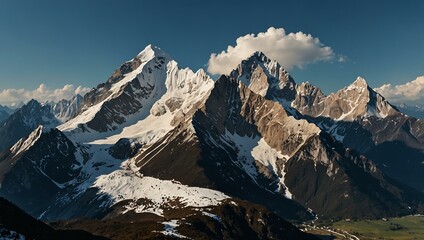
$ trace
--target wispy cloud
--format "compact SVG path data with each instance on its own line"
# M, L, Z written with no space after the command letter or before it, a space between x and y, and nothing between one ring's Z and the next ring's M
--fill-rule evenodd
M389 84L385 84L379 87L374 89L386 98L391 102L396 104L403 103L411 103L415 104L424 102L424 76L420 76L413 80L404 84L396 85Z
M284 68L289 69L296 67L302 67L311 63L322 61L336 60L342 62L346 61L346 56L337 56L331 48L321 43L319 39L303 32L291 33L286 33L284 28L277 28L271 27L265 32L261 32L256 35L250 34L237 38L235 46L228 46L227 50L217 54L215 53L211 54L208 64L208 71L212 74L228 74L243 60L247 58L256 51L262 51L270 58L278 61Z
M80 86L76 87L74 85L68 84L61 88L53 89L49 88L44 84L40 84L38 88L32 90L24 89L5 89L0 92L0 104L4 105L13 106L22 102L26 102L32 99L35 99L41 102L48 101L59 101L63 99L69 99L78 94L83 95L88 92L90 88Z
M348 61L349 60L347 56L343 55L338 55L337 57L337 61L343 63Z

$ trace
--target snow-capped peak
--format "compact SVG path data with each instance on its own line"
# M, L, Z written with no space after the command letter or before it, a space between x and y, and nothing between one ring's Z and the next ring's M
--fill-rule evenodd
M144 48L141 52L137 54L136 58L140 59L143 63L143 61L147 61L152 59L155 57L164 57L168 59L171 59L170 55L165 52L158 47L151 44L150 44Z
M368 84L364 78L360 76L359 75L356 79L351 85L352 86L367 88L368 86Z
M351 90L355 90L359 92L362 92L366 90L369 86L365 79L359 76L358 76L355 81L348 86L344 89L342 90L347 90L347 91Z
M160 48L149 45L131 61L138 61L138 64L127 69L128 64L124 63L121 67L121 71L113 75L121 77L100 85L99 90L91 92L88 97L95 100L92 105L86 103L86 109L74 118L58 127L62 131L72 139L81 139L81 135L87 135L83 141L89 142L97 140L92 130L102 133L102 139L95 142L97 144L114 144L121 138L138 139L140 143L145 144L153 142L169 131L174 124L185 119L192 108L202 101L213 87L213 81L202 69L194 72L188 68L183 69L179 68L177 62L173 60L164 52ZM84 134L87 129L91 134Z

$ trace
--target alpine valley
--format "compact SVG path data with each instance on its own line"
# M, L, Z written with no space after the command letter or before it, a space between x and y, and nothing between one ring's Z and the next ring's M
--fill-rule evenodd
M157 47L149 45L132 59L122 64L108 79L86 94L56 103L42 103L32 100L15 111L6 111L0 126L0 195L10 211L19 212L22 220L16 221L8 211L0 211L0 238L10 236L20 239L90 238L104 239L320 239L299 229L300 224L316 221L331 221L343 219L376 219L424 213L424 120L413 118L401 112L371 88L360 76L349 86L327 96L317 87L306 82L298 84L280 64L257 52L241 62L233 71L214 80L202 69L195 72L187 68L183 69L166 53ZM23 228L22 224L45 230L38 232Z

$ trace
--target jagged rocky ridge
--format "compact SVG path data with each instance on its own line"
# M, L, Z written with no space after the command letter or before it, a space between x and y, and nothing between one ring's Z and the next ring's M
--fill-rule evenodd
M49 104L51 105L51 110L55 117L59 119L62 123L74 117L78 112L82 104L83 98L81 95L77 94L77 95L68 100L64 99L56 103Z
M292 105L303 114L309 120L334 137L348 147L355 149L376 162L385 173L392 177L420 190L424 189L423 181L424 177L422 160L424 156L422 152L424 145L424 141L422 129L424 121L410 117L400 112L379 94L372 90L363 78L358 78L354 83L336 93L325 96L315 87L309 84L298 85L297 89L299 93Z
M9 148L20 139L26 137L40 125L49 128L54 128L72 118L77 113L82 101L82 96L77 95L69 100L63 99L57 103L51 102L41 103L34 99L25 104L9 115L0 126L0 134L3 138L0 138L0 153L8 148Z
M422 151L424 146L423 131L423 120L410 117L402 113L371 88L363 78L359 77L349 86L327 96L317 87L307 82L298 84L276 63L268 59L261 53L256 53L247 60L243 62L230 75L250 86L256 86L252 90L268 99L282 103L286 110L296 118L305 119L315 124L348 147L353 148L373 160L388 175L420 190L424 190L424 166L422 162L424 155ZM258 89L267 89L270 84L274 82L273 86L286 86L284 88L278 87L271 91L264 92ZM278 73L284 73L284 77L277 78ZM259 72L265 72L262 74L255 74ZM261 82L263 86L258 86ZM285 98L280 96L289 96Z
M39 127L29 137L21 139L0 158L0 195L5 196L36 217L47 220L57 220L83 217L104 219L115 207L121 206L114 216L119 218L119 213L150 214L163 218L176 209L188 208L197 209L223 207L230 201L245 200L263 205L280 216L299 221L316 217L308 208L312 209L321 218L373 218L422 212L423 194L387 178L372 161L345 147L324 131L292 107L299 93L292 78L276 63L257 53L243 63L239 70L214 82L201 70L195 73L188 69L180 69L175 61L157 47L148 46L132 60L123 64L106 83L100 85L85 96L78 115L54 129ZM249 76L256 80L250 85ZM260 91L256 93L247 86ZM43 198L37 198L42 191Z
M424 121L404 115L389 103L379 94L372 90L362 78L358 78L353 84L348 87L326 97L319 97L318 95L299 94L293 105L311 121L347 146L360 152L376 162L385 173L392 177L416 188L422 191L424 187L423 183L424 179L422 172L424 169L422 162L424 155L422 152L424 144L423 132L422 131ZM311 104L306 101L302 104L302 99L309 98L318 100L319 104ZM328 110L333 112L322 113L319 109L324 107ZM300 85L297 89L301 89L305 85Z
M43 105L35 100L32 100L20 108L14 113L4 121L0 127L0 135L2 136L0 139L0 152L10 147L20 139L26 137L34 130L40 125L49 126L56 126L60 123L55 117L51 111L49 105Z

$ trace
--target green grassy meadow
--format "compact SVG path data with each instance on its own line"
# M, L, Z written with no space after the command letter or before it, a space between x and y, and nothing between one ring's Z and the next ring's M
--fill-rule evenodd
M351 221L345 221L345 220L333 223L331 228L336 229L344 230L356 236L362 240L379 239L383 239L387 240L391 239L396 240L408 240L417 239L424 240L424 216L404 216L406 217L393 218L385 220L373 220Z

